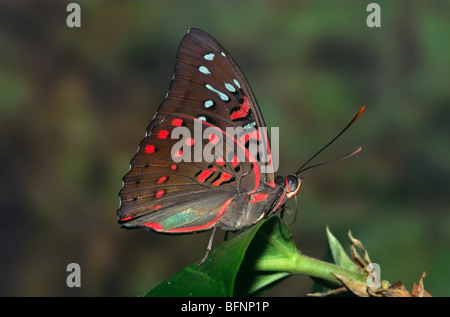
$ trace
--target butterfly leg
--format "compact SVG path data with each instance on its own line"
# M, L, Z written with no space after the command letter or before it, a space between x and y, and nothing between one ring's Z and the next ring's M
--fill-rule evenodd
M214 226L212 233L209 240L207 248L206 253L202 259L197 265L197 267L201 266L207 258L209 255L212 249L212 244L216 230L217 226Z

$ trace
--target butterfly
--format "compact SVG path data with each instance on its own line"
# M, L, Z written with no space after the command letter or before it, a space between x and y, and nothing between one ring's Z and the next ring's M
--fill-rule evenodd
M183 37L178 50L174 75L167 94L150 124L136 154L132 159L130 169L123 178L123 186L119 194L121 203L117 213L121 226L129 229L144 228L161 233L180 234L213 230L203 262L210 252L214 234L217 228L227 231L236 231L253 225L276 212L290 198L297 194L303 181L297 176L300 170L294 175L275 177L271 149L264 119L255 97L242 71L232 57L219 42L202 30L193 28ZM200 137L187 136L180 140L179 131L196 132L195 128L204 132ZM204 158L204 153L211 153L209 159ZM216 145L214 154L209 150ZM254 151L255 145L260 151Z

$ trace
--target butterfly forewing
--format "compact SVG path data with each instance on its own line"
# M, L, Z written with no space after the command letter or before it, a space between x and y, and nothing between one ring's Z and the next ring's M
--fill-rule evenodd
M177 61L174 79L171 85L169 93L160 110L188 113L196 117L200 117L224 130L228 127L239 127L244 129L265 127L264 120L251 88L240 68L223 46L212 37L201 30L191 29L181 42L177 57ZM266 147L264 153L271 153L267 133L261 133L258 140L252 140ZM272 172L260 175L262 181L269 183L273 181L274 177ZM268 159L257 163L272 166L270 154ZM189 104L185 103L188 99Z

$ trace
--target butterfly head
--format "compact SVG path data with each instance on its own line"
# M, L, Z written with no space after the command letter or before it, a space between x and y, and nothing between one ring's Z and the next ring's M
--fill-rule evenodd
M283 187L286 193L285 199L289 199L297 194L301 186L303 179L303 177L299 177L292 175L290 175L286 177L281 176L277 176L275 182L282 187Z

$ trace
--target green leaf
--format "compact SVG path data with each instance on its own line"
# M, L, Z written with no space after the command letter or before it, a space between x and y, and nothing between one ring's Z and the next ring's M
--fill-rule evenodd
M328 238L330 248L334 261L335 264L348 270L352 272L359 273L360 271L359 267L350 259L340 243L334 236L331 232L327 226L326 230Z
M329 245L328 251L325 260L330 262L331 260L338 266L344 268L351 272L357 273L361 272L358 267L348 256L341 244L331 232L327 225L326 229ZM326 293L337 287L338 284L321 278L311 277L316 282L312 289L312 293Z
M280 282L293 273L285 270L282 263L287 260L289 261L297 256L298 251L294 243L286 226L280 222L278 216L273 216L263 223L254 236L252 241L247 250L247 252L236 279L235 296L248 296L261 295L266 291ZM272 266L276 269L272 271L264 271L259 269L259 267Z
M204 263L198 267L196 263L185 268L173 276L164 281L143 296L181 296L185 297L220 296L241 296L258 295L265 291L290 274L289 272L263 272L253 269L259 262L277 261L277 259L289 257L298 252L290 237L289 231L279 221L278 216L273 216L259 223L253 227L214 249Z

